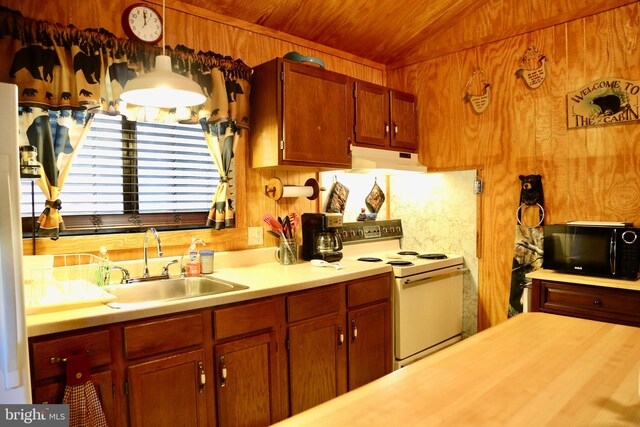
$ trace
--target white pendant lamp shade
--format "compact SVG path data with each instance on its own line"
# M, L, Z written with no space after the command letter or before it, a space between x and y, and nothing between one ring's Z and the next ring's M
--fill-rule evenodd
M168 108L178 108L203 104L206 99L200 86L194 81L171 70L171 58L166 55L157 55L156 60L156 67L154 71L147 73L128 82L120 96L122 100L128 103L147 107Z

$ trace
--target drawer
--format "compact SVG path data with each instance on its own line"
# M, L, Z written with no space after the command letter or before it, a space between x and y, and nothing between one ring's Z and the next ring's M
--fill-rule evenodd
M64 376L66 368L65 363L61 360L71 355L85 353L88 355L90 366L94 368L107 365L111 362L111 354L109 334L108 330L61 336L57 338L41 340L34 339L31 344L31 352L33 363L35 380L39 380L57 376Z
M640 323L640 292L628 290L595 286L548 282L542 281L540 294L542 311L549 311L608 321L627 323Z
M184 315L131 325L124 327L124 342L125 356L130 359L160 354L202 344L204 335L202 315L198 313Z
M292 295L286 298L287 304L287 318L288 322L294 322L324 315L339 313L343 305L344 297L343 291L341 286L327 286L321 288Z
M278 302L282 299L268 299L264 300L237 305L214 310L213 315L213 320L214 338L218 340L274 328L277 324L278 312Z
M385 274L347 283L347 304L349 308L384 300L390 299L391 295L391 277L389 274Z

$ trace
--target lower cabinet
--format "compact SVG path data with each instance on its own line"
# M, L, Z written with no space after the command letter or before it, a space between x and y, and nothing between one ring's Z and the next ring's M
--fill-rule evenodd
M199 349L132 365L127 368L128 388L128 395L130 414L130 425L135 427L186 426L207 426L206 396L205 392L206 378L204 366L205 354L204 349Z
M215 347L215 358L216 368L218 424L220 427L263 426L270 425L275 419L273 408L274 404L271 383L277 369L274 365L275 361L272 355L275 344L275 333L265 333L245 338L236 340Z
M194 311L112 324L100 327L29 338L33 403L62 403L65 386L66 359L71 355L86 354L92 380L109 426L266 426L321 403L391 372L391 325L390 312L391 278L389 274L272 297Z
M356 309L349 312L348 317L349 332L348 365L348 389L352 390L387 374L392 370L390 330L390 305L388 301L363 308Z
M532 279L532 311L538 311L571 316L635 326L640 326L640 291L613 287Z
M292 416L298 413L383 376L392 371L391 315L390 310L391 276L385 274L294 294L287 297L289 365L289 397Z

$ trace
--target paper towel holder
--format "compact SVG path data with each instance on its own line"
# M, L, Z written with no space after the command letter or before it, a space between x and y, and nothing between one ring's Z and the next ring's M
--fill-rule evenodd
M276 177L275 178L271 178L265 186L265 195L270 198L277 201L284 197L306 197L310 200L314 200L318 198L320 191L324 191L325 187L320 187L318 181L314 178L310 178L305 182L304 186L293 186L283 185L282 181Z

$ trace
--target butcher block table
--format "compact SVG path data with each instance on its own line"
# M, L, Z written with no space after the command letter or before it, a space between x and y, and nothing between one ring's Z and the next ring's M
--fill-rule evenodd
M451 347L369 384L281 422L277 426L475 426L640 426L640 328L543 313L524 313Z

